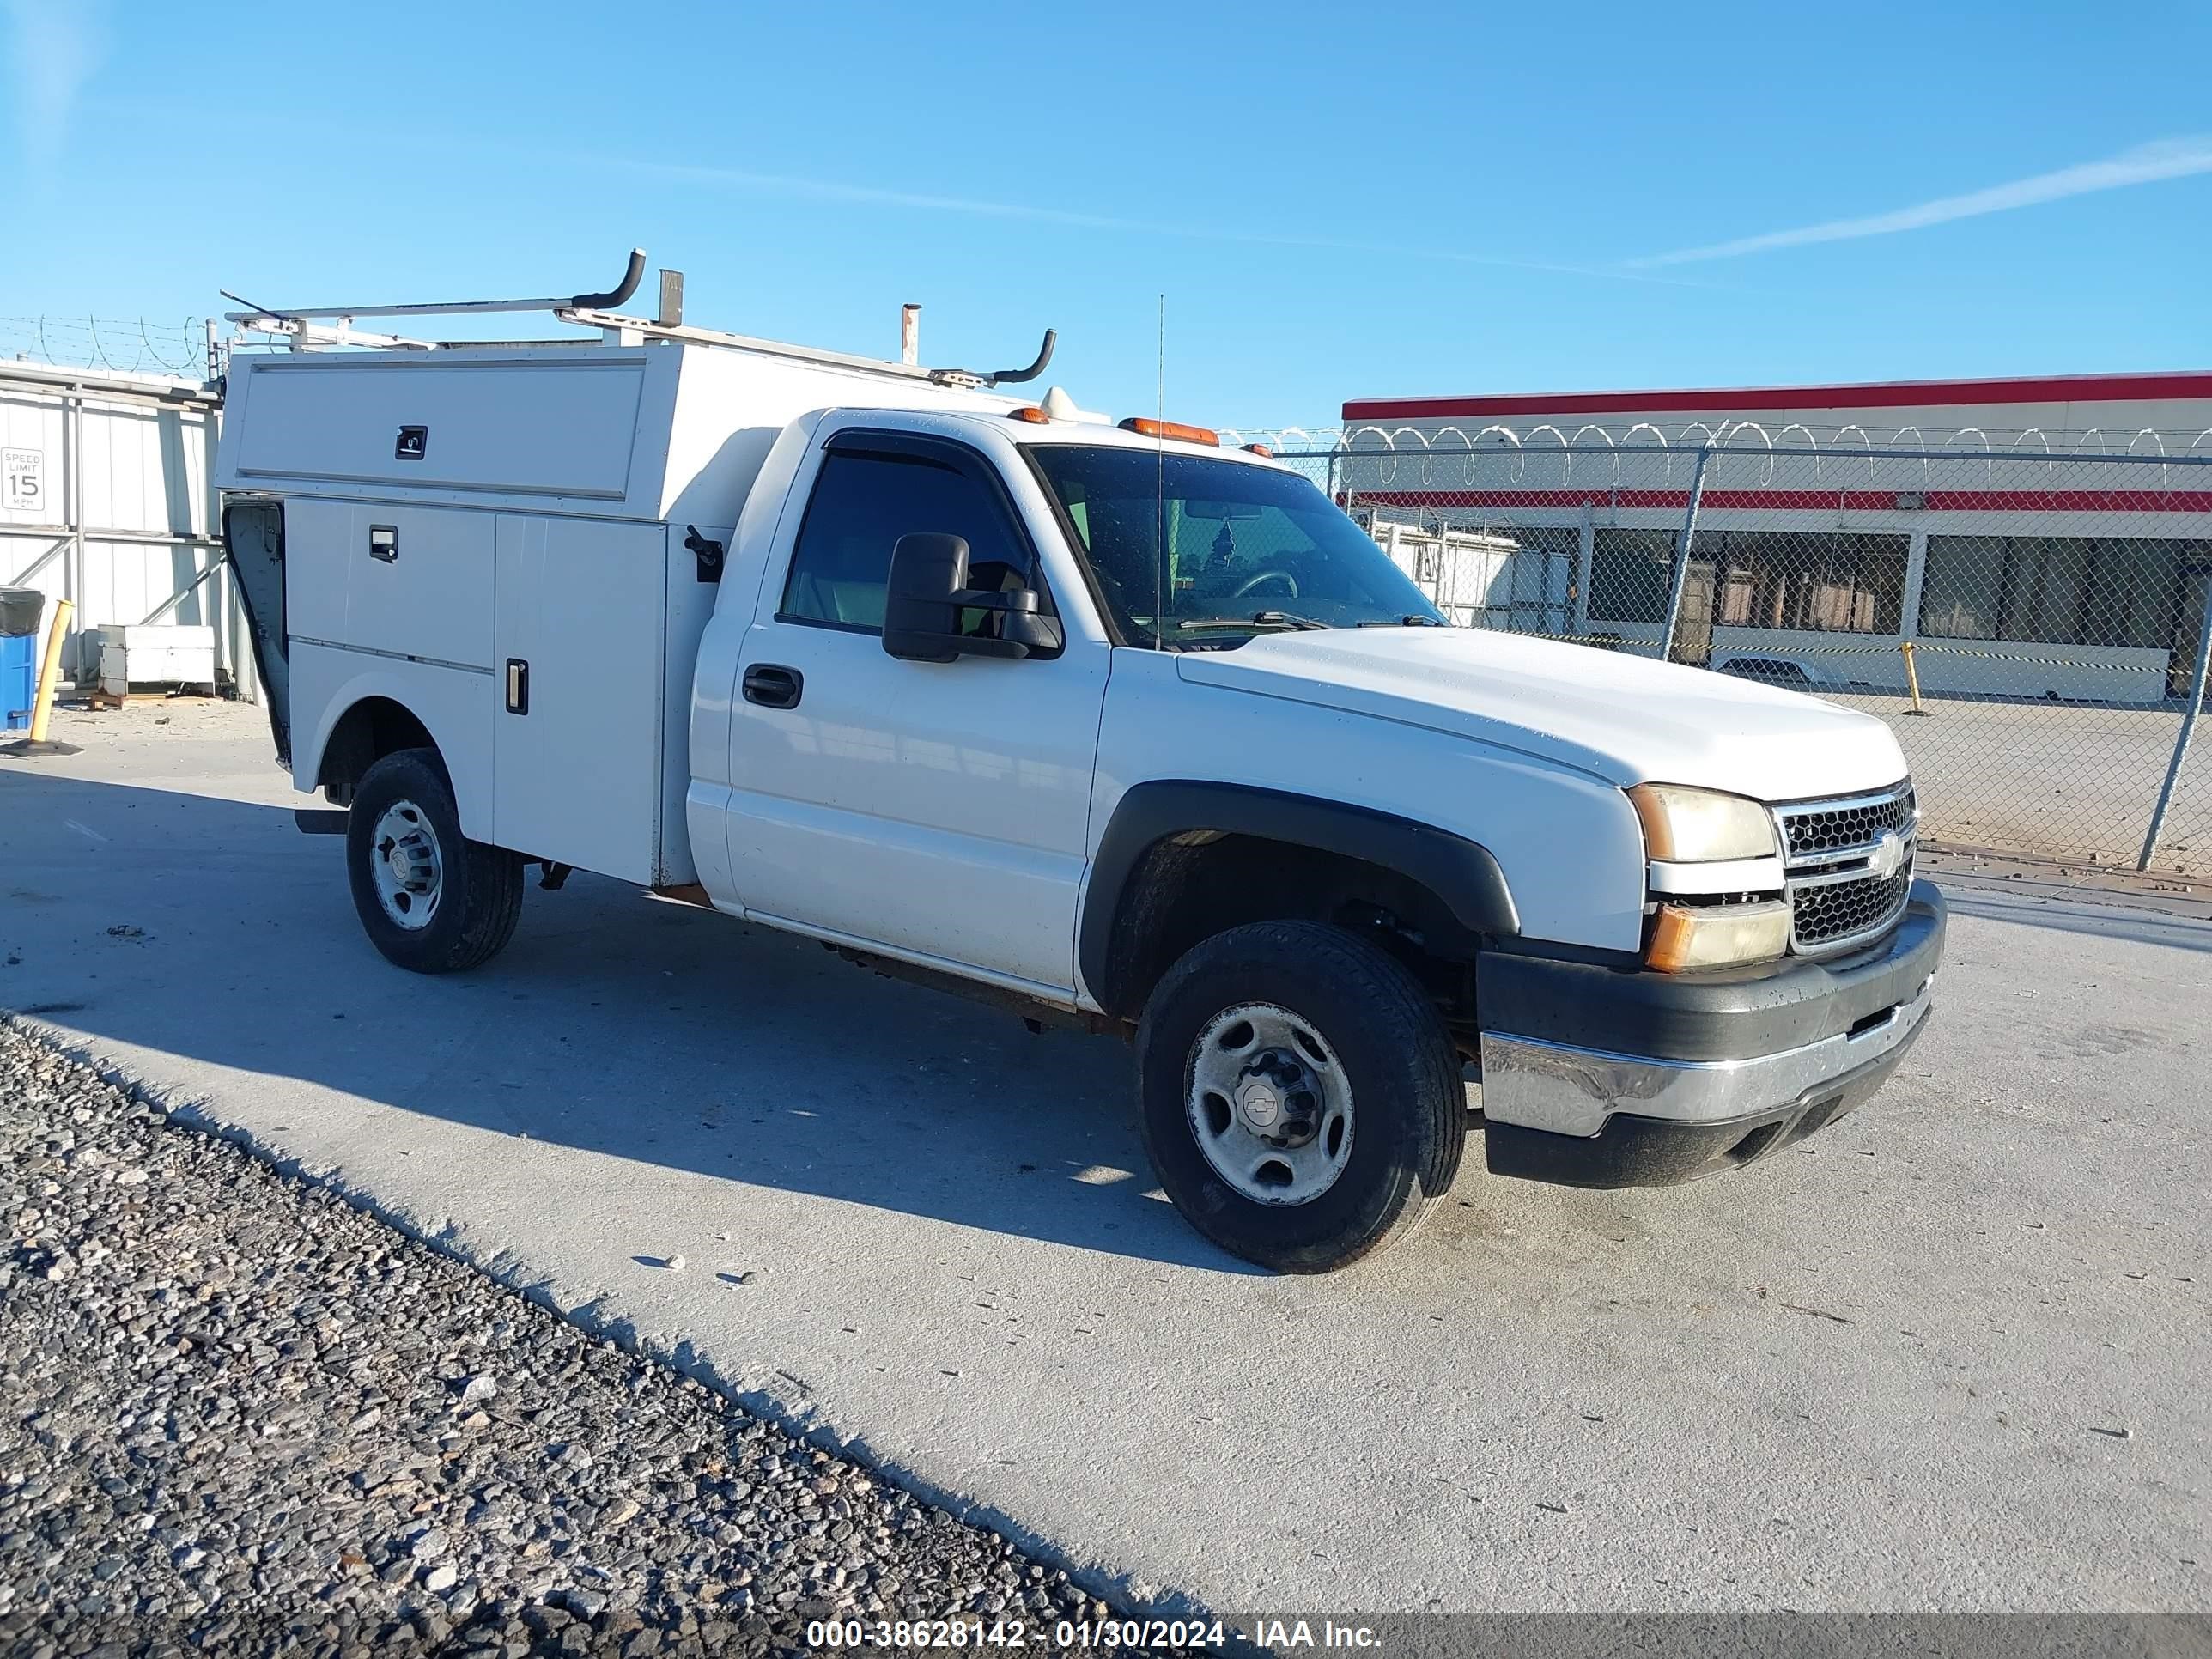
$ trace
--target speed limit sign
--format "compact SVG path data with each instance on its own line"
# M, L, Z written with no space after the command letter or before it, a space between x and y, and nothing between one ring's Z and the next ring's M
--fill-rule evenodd
M0 450L0 505L11 511L35 511L46 506L42 451L10 448Z

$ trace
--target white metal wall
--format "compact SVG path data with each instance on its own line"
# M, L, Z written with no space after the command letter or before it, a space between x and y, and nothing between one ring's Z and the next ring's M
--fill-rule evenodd
M221 557L217 498L210 483L220 422L220 400L196 382L164 376L78 371L0 361L0 466L15 479L0 496L0 586L36 586L52 599L68 597L77 604L63 665L79 682L97 675L97 652L85 631L110 623L181 623L214 626L219 673L243 697L256 695L248 634Z

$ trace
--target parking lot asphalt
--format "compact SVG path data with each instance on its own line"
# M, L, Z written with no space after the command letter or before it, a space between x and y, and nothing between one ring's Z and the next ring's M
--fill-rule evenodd
M1598 1194L1492 1180L1471 1156L1450 1203L1405 1246L1351 1273L1307 1280L1264 1276L1210 1249L1155 1194L1135 1136L1129 1055L1112 1040L1028 1032L1004 1013L866 975L819 949L586 878L529 896L514 945L473 975L428 981L384 964L356 926L336 839L300 836L255 709L183 702L58 722L81 756L0 762L0 1006L589 1324L635 1341L1134 1600L1236 1613L1588 1609L2212 1610L2212 1259L2205 1123L2212 922L1981 881L1960 887L1933 1029L1871 1105L1802 1149L1692 1189Z

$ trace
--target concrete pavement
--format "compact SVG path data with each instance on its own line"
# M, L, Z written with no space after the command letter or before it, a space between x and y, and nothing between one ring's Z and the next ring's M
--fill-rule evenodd
M1133 1127L1127 1052L857 971L822 950L579 875L559 894L531 891L514 945L475 975L425 981L376 957L352 916L337 840L298 836L256 710L181 703L59 721L82 756L0 763L0 1003L583 1319L635 1338L1134 1596L1228 1610L2212 1609L2212 1332L2204 1106L2212 923L1979 884L1960 894L1935 1026L1884 1094L1830 1134L1755 1170L1686 1190L1605 1195L1492 1181L1472 1156L1450 1206L1409 1244L1354 1272L1316 1280L1270 1278L1212 1251L1152 1192Z

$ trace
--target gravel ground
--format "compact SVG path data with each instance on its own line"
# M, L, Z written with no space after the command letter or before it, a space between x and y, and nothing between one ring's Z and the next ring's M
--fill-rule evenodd
M279 1175L236 1146L183 1127L0 1020L0 1196L10 1231L0 1302L0 1651L30 1656L161 1650L476 1654L752 1652L799 1645L806 1620L842 1612L909 1618L977 1613L1039 1622L1107 1613L1057 1572L847 1462L795 1440L691 1380L584 1333L307 1182Z

